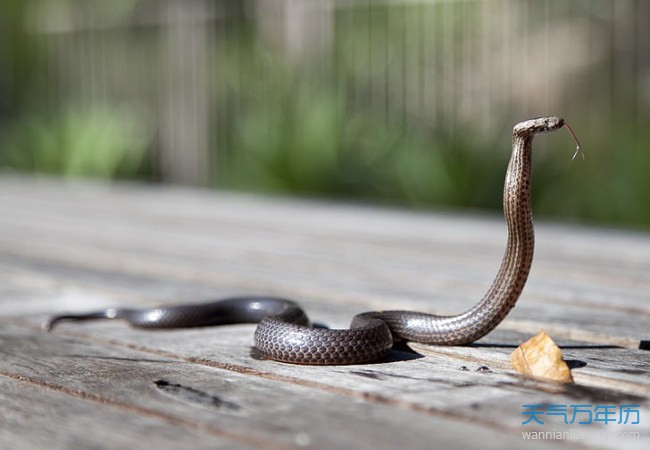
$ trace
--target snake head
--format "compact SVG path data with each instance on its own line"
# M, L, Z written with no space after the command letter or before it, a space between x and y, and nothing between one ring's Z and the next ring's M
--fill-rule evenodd
M523 136L531 136L539 133L555 131L563 127L565 123L563 118L555 116L546 116L548 117L543 117L532 119L516 124L513 129L513 134Z

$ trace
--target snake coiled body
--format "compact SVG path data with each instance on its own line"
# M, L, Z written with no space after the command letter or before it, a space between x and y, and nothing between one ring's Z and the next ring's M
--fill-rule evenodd
M507 247L500 267L492 285L481 300L472 308L461 314L450 316L439 316L420 312L400 311L367 312L355 316L349 329L324 329L311 327L303 310L292 300L267 297L243 297L226 299L209 303L145 309L111 309L88 314L55 316L43 325L48 330L63 320L124 319L134 326L144 328L179 328L253 322L258 323L254 337L255 345L261 354L270 359L297 364L349 364L375 361L387 356L392 346L393 338L435 345L462 345L476 341L494 329L506 316L516 303L526 283L533 259L534 235L530 199L532 143L536 134L558 130L566 124L562 118L552 116L528 120L514 125L511 157L506 173L503 197L503 208L508 230Z

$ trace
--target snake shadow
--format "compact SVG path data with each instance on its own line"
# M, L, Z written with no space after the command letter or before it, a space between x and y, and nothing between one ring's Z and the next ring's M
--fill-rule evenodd
M407 341L398 341L394 343L389 354L384 358L373 363L362 363L365 364L379 364L415 360L424 358L424 355L418 353L409 346ZM573 350L586 349L620 349L625 347L613 345L586 344L588 345L571 345L561 346L562 349L569 349ZM473 343L466 346L480 348L490 348L515 349L519 346L515 344L495 343ZM580 368L587 366L587 362L577 359L564 360L570 369ZM258 360L268 360L259 351L256 347L252 346L249 353L251 358ZM639 349L644 350L650 350L650 340L640 340ZM320 323L315 323L311 325L315 328L329 329L327 325Z
M384 363L388 363L421 359L425 356L420 354L408 346L407 342L395 342L389 354L382 360L377 362Z
M621 349L626 348L621 346L605 344L585 344L583 345L557 345L562 349ZM473 343L467 345L467 347L484 348L493 348L514 349L519 346L516 344L510 344L488 343Z
M563 350L618 350L628 348L623 346L604 344L574 344L570 345L560 345L559 347ZM473 343L468 346L479 348L502 348L515 349L519 346L512 344L484 343ZM565 362L570 369L582 368L588 365L587 362L577 359L565 359ZM638 348L640 350L650 351L650 340L640 340ZM624 372L629 373L647 373L644 371L638 371L631 369L620 369Z

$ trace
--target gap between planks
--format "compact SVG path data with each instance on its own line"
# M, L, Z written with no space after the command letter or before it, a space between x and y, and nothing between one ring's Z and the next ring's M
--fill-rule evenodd
M177 415L163 413L158 410L115 400L94 393L72 388L36 378L5 371L0 369L0 375L17 381L29 383L36 386L104 405L115 407L128 412L160 420L171 425L202 432L251 446L271 450L289 450L295 448L266 440L261 438L257 438L250 434L234 433L224 428L183 418Z
M165 357L267 379L314 389L345 396L414 411L442 415L450 415L449 410L402 401L378 394L358 391L298 377L261 370L234 363L221 362L214 359L203 358L194 356L187 356L174 352L157 349L144 345L120 341L115 339L99 337L85 333L67 330L57 332L62 335L94 342L99 344L130 349ZM501 370L512 372L512 368L498 352L488 357L484 356L477 357L463 353L463 348L433 346L411 342L407 345L422 356L441 356L461 362L471 362L480 365L488 365ZM650 397L650 385L615 378L602 375L588 374L572 371L576 384L633 395L645 397ZM562 385L554 382L541 379L527 377L514 373L507 375L520 378L528 382L532 382L535 388L543 391L557 393ZM457 418L467 420L467 416L459 415Z
M403 402L394 404L391 402L355 393L354 400L363 400L369 405L375 404L390 408L397 407L404 409L412 413L423 413L424 417L430 416L436 420L448 420L452 423L458 422L458 427L463 427L466 425L474 425L484 430L503 432L507 432L506 435L513 439L517 436L520 430L515 426L501 424L494 421L484 420L480 417L478 418L456 413L451 411L442 411L438 408L425 408L421 406L417 409L412 407L403 408ZM144 353L153 354L168 359L170 358L179 362L183 361L199 365L210 366L215 369L228 370L232 372L239 372L240 375L248 375L270 379L268 381L289 383L292 385L297 385L292 378L287 381L270 376L264 373L258 374L245 367L243 371L234 369L241 369L238 367L224 367L213 365L203 364L195 359L190 359L181 357L171 352L151 351L151 349L145 349ZM89 398L86 392L76 389L76 385L74 385L70 395L76 395L82 398L88 398L93 401L104 403L102 394L91 394ZM348 390L344 389L336 392L328 390L322 394L351 396L346 394ZM134 351L142 352L138 345L125 345L118 343L119 346ZM27 377L22 377L24 381L39 383L39 379L30 373ZM296 386L296 388L301 387L310 388L314 392L322 391L317 383L313 385ZM118 407L126 406L128 409L130 401L123 399L114 404ZM106 340L89 338L84 340L98 344L104 344ZM52 386L43 386L52 389L57 389L61 383L53 382L48 382ZM77 339L67 342L72 346L75 341L80 345L85 345L82 340ZM117 346L112 342L111 345L102 347L106 349ZM34 341L31 345L36 345L35 348L39 348L38 342ZM191 370L189 373L193 374L201 370ZM33 327L26 330L28 332L33 331ZM145 405L145 411L150 410ZM109 399L111 403L116 399ZM23 335L20 332L17 336ZM93 376L90 373L86 376ZM417 414L412 416L416 418ZM389 413L391 417L393 413ZM7 373L14 375L10 372Z
M596 388L622 392L628 394L646 397L650 397L650 385L632 382L602 375L588 374L571 370L576 384ZM435 347L417 343L410 343L409 346L422 355L432 355L448 357L456 359L460 361L477 363L475 364L487 363L496 368L503 370L513 370L509 363L503 359L497 358L479 358L469 355L460 353L452 348ZM543 390L550 390L550 392L556 392L558 388L563 385L550 381L545 381L542 379L536 379L541 383L539 387Z
M547 322L507 318L499 325L501 329L529 334L536 334L542 328L555 337L603 345L611 345L631 349L642 349L642 340L625 336L619 336L580 329L565 327ZM226 276L222 273L203 273L194 269L185 271L171 270L164 270L165 265L159 267L154 264L145 264L134 266L133 262L126 268L117 266L108 261L104 264L100 263L101 258L94 258L87 260L84 254L84 260L95 269L128 274L129 276L172 277L177 281L190 282L199 282L217 286L221 289L241 289L242 283L240 278L236 276ZM326 299L331 302L348 306L357 305L369 309L383 310L395 308L395 301L379 300L375 294L358 292L352 293L343 293L338 290L330 292L323 292L323 288L312 289L291 285L291 291L292 297L308 297L316 301ZM265 282L258 284L253 277L247 281L248 289L253 293L260 293L271 296L285 296L288 288L280 282L278 286L272 286ZM40 254L37 260L60 264L62 259ZM450 311L427 308L426 312L444 315L452 313ZM79 262L72 258L72 262Z

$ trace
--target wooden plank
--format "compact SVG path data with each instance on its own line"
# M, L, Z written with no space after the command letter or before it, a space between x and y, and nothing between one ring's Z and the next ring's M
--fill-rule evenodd
M637 347L646 336L650 236L642 234L546 225L538 226L538 253L527 289L514 312L498 329L473 346L452 348L412 345L423 357L395 350L385 363L344 367L300 367L251 358L253 325L147 333L116 323L66 324L50 335L41 332L38 325L49 313L67 310L80 311L111 306L147 306L203 300L244 293L266 293L300 299L313 319L335 327L346 327L353 314L370 309L404 308L451 314L470 306L485 291L502 256L505 232L501 219L411 212L175 189L156 189L134 186L104 187L89 183L66 188L54 182L0 178L0 277L0 378L12 393L16 383L71 397L66 405L101 403L111 410L109 423L120 423L124 411L181 427L199 441L202 432L256 448L300 446L307 439L316 448L360 441L375 448L452 443L461 434L460 446L472 446L489 438L495 446L518 447L535 444L521 438L521 405L538 402L566 403L638 402L643 422L641 427L588 427L599 434L576 440L580 445L618 448L617 432L641 429L642 436L625 448L646 448L649 441L650 353ZM507 364L508 353L542 326L548 328L574 366L575 386L562 387L517 376ZM222 387L213 375L232 381L225 404L258 401L250 395L270 395L272 406L261 400L260 415L242 417L221 411L204 414L203 407L177 399L179 392L194 399L207 398ZM151 386L157 378L169 383L164 390ZM18 431L7 435L14 442L21 443ZM288 424L295 415L302 416L293 429ZM28 407L38 400L37 396L25 400Z
M47 334L37 335L14 326L4 326L0 334L0 381L3 377L55 392L109 406L115 410L131 412L182 428L201 431L229 439L235 443L273 449L291 448L309 445L318 448L343 448L353 442L356 448L394 448L405 445L411 448L430 448L429 438L432 429L436 429L436 441L445 446L468 445L479 436L486 441L487 448L501 448L515 445L521 441L515 432L497 428L489 421L473 420L472 427L477 435L464 435L466 423L453 415L431 411L410 409L407 405L394 405L365 401L362 396L351 398L333 390L329 391L276 379L183 361L158 353L145 353L124 347L106 347L94 342ZM162 448L170 448L183 442L175 438Z
M174 447L181 442L190 449L205 449L260 448L227 439L206 429L200 429L168 415L149 415L138 409L119 408L96 401L81 399L53 386L45 387L26 379L11 378L1 373L0 379L0 442L3 448L17 450L44 448L65 450L77 448L123 448L147 450L153 448L164 449Z
M139 239L153 233L154 237L172 239L180 234L189 235L188 251L208 240L217 250L230 243L231 250L236 242L242 251L249 249L264 250L280 255L293 254L305 243L310 250L322 250L312 244L332 245L334 240L352 256L369 251L380 262L386 255L401 256L393 251L397 246L406 251L405 256L422 258L431 262L461 260L469 265L476 264L475 257L490 258L488 268L500 260L505 231L501 220L481 220L478 227L475 217L411 214L398 214L394 211L358 210L347 207L322 205L318 207L301 202L271 201L267 204L246 196L215 195L198 202L191 196L175 205L175 215L155 204L173 204L179 196L161 193L158 199L143 200L140 190L133 190L131 204L123 204L126 199L100 191L97 198L86 198L89 194L74 190L47 209L41 199L31 206L28 198L6 204L8 212L13 211L13 220L8 225L31 226L20 221L20 214L32 214L32 226L38 227L45 216L51 218L50 228L60 228L76 235L83 242L84 233L93 233L101 239ZM549 233L548 244L538 244L538 257L564 255L545 268L569 278L577 276L592 266L601 270L609 268L612 273L625 274L628 269L635 273L643 273L649 262L647 249L650 244L647 235L625 235L586 229L562 229L557 232L556 227L538 227L540 236ZM625 253L617 257L622 265L611 266L612 250ZM576 260L581 270L568 271ZM471 250L474 258L467 260L465 252Z
M353 307L344 307L344 309L332 310L328 305L311 301L304 301L305 305L312 316L334 327L346 327L351 317L360 310ZM120 285L126 284L134 297L143 299L156 296L156 290L168 292L168 301L172 301L172 297L176 295L188 295L180 293L188 288L184 285L173 288L170 283L146 283L142 285L130 284L111 277L107 282ZM71 298L76 310L85 310L115 305L127 300L121 292L116 298L110 291L101 295L99 304L89 305L82 305L76 298L87 300L88 295L96 295L106 287L102 286L86 286L86 290L79 293ZM504 346L510 350L529 336L524 333L504 333L503 327L497 332L491 334L478 343L484 346L495 346L496 350ZM650 354L644 351L639 351L622 358L616 356L616 349L607 349L607 343L590 347L582 344L585 350L592 348L598 349L604 345L604 355L615 355L614 359L610 362L610 366L617 364L626 359L631 359L642 365L650 366ZM22 310L22 314L35 310L51 308L51 298L47 298L43 301ZM561 345L575 346L576 343L569 340L570 336L556 335L555 337ZM84 280L84 272L80 270L69 273L75 281ZM31 323L35 328L44 317L41 313L36 319L32 319ZM595 366L600 368L609 361L601 356L600 365ZM252 340L247 343L236 341L234 345L249 346ZM96 324L88 325L88 330L99 326L101 330L104 325ZM531 334L539 330L531 327L531 331ZM621 370L626 370L627 365L621 365ZM647 370L639 374L650 375ZM589 362L587 370L592 367L593 363ZM73 325L72 329L78 329L79 325ZM150 299L148 304L154 304ZM224 291L221 295L228 295ZM58 280L60 285L62 280ZM191 295L196 295L193 291Z
M203 252L198 259L192 254L200 251L208 240L211 244L224 234L222 229L218 227L215 237L205 235L200 247L185 248L183 253L173 255L172 266L156 273L148 272L142 275L155 277L159 280L173 277L182 281L188 270L181 270L176 264L191 265L191 278L185 281L195 283L210 280L219 287L244 285L256 292L267 292L300 296L307 295L323 301L340 302L364 304L366 298L374 298L372 303L368 302L367 308L394 308L396 301L406 304L398 306L436 312L447 313L458 311L460 307L451 305L445 308L450 298L457 302L466 300L457 295L453 296L433 295L433 303L429 298L430 294L420 287L423 283L416 285L417 291L410 288L426 272L418 266L428 256L422 255L413 261L413 251L409 252L409 260L400 271L410 276L406 278L396 276L392 266L386 270L384 266L374 263L371 270L360 272L358 264L350 265L349 253L343 258L327 253L308 242L305 250L298 254L294 251L287 252L284 248L294 249L299 246L287 240L277 244L280 233L275 233L258 245L258 248L269 248L264 252L254 252L249 254L243 249L239 253L232 248L224 254L223 247L208 248L207 251L221 256L220 260L215 263ZM522 301L513 314L514 320L506 321L503 326L511 329L530 332L539 327L553 328L557 334L567 337L579 336L584 340L606 344L615 343L633 347L640 340L627 336L616 336L616 332L621 330L620 324L625 324L625 330L643 336L643 322L635 320L639 313L644 314L646 310L643 306L618 308L614 307L603 308L604 304L598 301L604 296L588 302L575 302L572 288L565 288L565 298L542 296L535 291L528 296L539 296L534 303ZM123 245L113 240L108 240L112 253L119 251L117 258L123 258L123 253L127 254L132 262L139 255L148 251L152 248L165 247L164 242L179 240L179 234L157 236L144 250L137 245L151 232L136 229L135 237ZM91 223L77 224L76 230L72 223L66 223L64 229L72 228L72 235L52 237L55 242L65 242L68 247L55 249L55 261L60 265L63 254L70 253L69 243L73 236L78 240L79 230L95 230ZM336 290L330 288L330 277L325 278L319 274L333 267L342 267L341 273L352 273L354 285L348 284L338 276ZM78 253L84 259L71 263L84 266L102 261L103 253L89 253L96 249L81 247ZM295 276L287 277L286 269L294 266L301 268L305 272L319 272L318 278L307 278L302 284ZM98 275L106 278L108 274L120 269L119 263L110 261L100 268ZM159 260L144 260L141 265L149 270L160 267L160 251L150 256ZM280 286L269 286L267 280L260 276L260 262L269 261L263 268L269 271L268 275L269 281L279 280ZM223 278L223 271L232 270L233 260L237 261L237 273L243 268L244 274ZM386 253L382 255L372 255L372 259L363 259L371 264L375 261L394 260ZM479 282L472 288L471 281L463 283L463 287L469 290L476 290L476 295L480 297ZM243 242L242 247L251 239L233 239L232 234L226 233L225 241ZM353 255L368 254L370 248L366 245ZM324 256L315 258L316 262L305 259L304 254L311 255L315 254ZM101 228L95 239L107 241L106 235L102 233ZM134 272L133 262L123 270L130 275ZM262 278L262 285L254 286L249 280ZM570 328L576 323L585 328L577 331ZM41 242L33 244L41 251L46 246ZM345 242L346 250L351 246L344 236L339 239ZM557 316L558 305L562 306L563 316ZM192 236L202 231L191 228ZM608 331L614 335L609 337L602 333ZM280 270L273 271L273 266L281 266ZM375 248L383 248L377 243L372 243ZM640 327L636 330L630 329L630 325ZM632 296L627 293L622 297L628 299ZM323 268L323 260L327 260L327 267ZM413 272L421 272L422 275L413 276ZM156 244L164 238L163 246ZM170 254L161 251L169 260ZM645 278L645 272L640 272L639 276ZM286 277L292 285L286 286ZM161 281L151 281L159 286ZM638 291L644 290L643 282ZM304 231L300 242L304 243ZM286 237L293 234L285 232ZM331 246L332 239L326 244ZM298 289L292 284L299 284ZM126 277L122 277L122 285ZM238 256L242 252L244 257ZM440 265L450 263L446 261ZM367 279L370 273L372 277ZM393 249L389 246L388 251Z
M165 246L172 247L181 237L162 235L148 241L143 233L123 243L105 239L105 248L79 243L80 238L72 230L67 234L48 237L48 230L37 233L41 238L20 241L19 237L4 237L3 248L17 256L91 268L105 272L119 272L157 278L171 278L182 281L212 284L221 287L246 287L249 291L274 293L278 295L311 296L327 301L366 304L368 309L405 308L444 313L456 312L472 305L472 298L479 298L489 283L489 277L479 277L478 273L489 273L488 269L471 269L458 262L458 267L450 266L454 261L433 260L424 268L424 256L400 263L387 255L379 260L363 258L361 250L357 257L340 257L333 252L319 257L325 251L305 243L303 254L274 248L273 239L266 241L267 250L261 252L212 247L200 241L194 246L185 246L181 253L165 250ZM648 307L638 301L646 296L644 289L648 282L645 273L628 274L629 280L621 281L628 289L621 288L613 298L625 299L622 305L607 304L607 292L613 292L611 278L593 276L592 286L578 290L580 286L560 285L561 280L545 278L536 281L534 268L530 285L511 317L522 320L535 320L547 327L549 323L564 324L566 329L577 323L589 331L615 334L623 329L627 334L621 338L643 339L645 324L637 319L639 314L648 314ZM576 303L575 295L588 297ZM286 247L298 246L294 242ZM94 239L101 240L99 233ZM393 261L387 265L383 260ZM158 240L162 244L156 249Z
M647 383L647 377L642 374L624 384L620 377L612 376L611 380L619 383L585 384L565 389L551 383L535 382L515 375L506 365L507 354L496 352L492 347L440 348L426 352L428 358L416 358L396 352L387 363L341 367L309 367L254 360L250 355L253 325L218 327L207 330L181 330L166 332L149 332L126 328L117 324L79 324L59 330L58 334L97 346L109 346L127 350L134 349L152 356L183 360L194 365L225 370L246 376L248 386L251 377L288 384L291 391L298 387L394 408L428 414L448 416L475 426L481 425L515 434L520 430L521 408L523 404L549 402L558 404L597 403L609 400L644 404L640 414L646 418L650 412L647 403L650 387ZM609 427L599 430L601 438L607 435L615 445L616 434L631 427ZM39 338L38 347L52 352ZM34 354L33 350L20 350L20 353ZM339 401L331 398L328 403ZM388 416L402 413L395 411ZM606 373L598 376L608 378ZM3 360L11 359L4 355Z
M494 265L499 263L503 238L498 231L490 238L475 237L469 231L465 239L470 242L460 246L447 243L448 234L442 231L438 233L438 243L416 242L407 237L394 243L388 235L383 241L365 243L359 239L347 237L347 232L339 239L331 238L327 240L313 236L307 239L305 231L286 230L282 233L251 229L243 225L235 230L221 222L211 223L208 230L194 227L179 227L171 233L152 223L127 223L109 228L103 227L101 218L94 217L70 219L59 224L52 219L46 229L41 231L44 215L36 216L30 221L22 221L17 213L3 231L3 237L15 245L28 246L31 241L23 242L29 237L38 238L38 245L61 244L61 240L74 238L74 244L99 250L107 246L128 253L150 253L154 244L155 255L194 259L198 257L235 262L252 266L269 264L269 254L292 267L308 262L332 262L337 256L331 247L335 241L346 252L335 261L353 264L357 255L368 255L359 261L370 263L378 269L407 272L418 263L427 263L426 269L420 266L414 275L434 272L438 278L448 277L450 282L459 280L463 274L470 284L489 282ZM593 263L588 264L582 259L569 259L566 255L551 262L543 260L535 266L531 283L535 281L534 277L540 269L551 273L553 284L567 283L582 275L578 281L589 287L584 278L589 275L591 282L601 280L606 262L601 263L591 254ZM626 265L627 255L608 277L619 288L629 289L633 295L641 295L645 286L643 275L649 262L632 259ZM647 249L648 243L630 241L621 245ZM551 245L537 244L545 252L554 247L563 248L566 243L561 242ZM189 236L182 247L171 245L184 235ZM437 218L431 217L432 228L439 224ZM400 247L404 253L395 254L395 247ZM492 249L480 252L490 242ZM475 247L480 250L475 253L469 250ZM564 274L564 280L558 280L559 274ZM593 235L592 241L603 236ZM641 287L634 281L642 281ZM458 268L462 263L463 271Z

